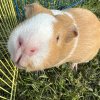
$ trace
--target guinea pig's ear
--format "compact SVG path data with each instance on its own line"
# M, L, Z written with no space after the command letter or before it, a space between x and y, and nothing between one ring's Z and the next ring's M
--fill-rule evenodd
M52 14L52 12L48 9L44 7L38 3L31 3L33 4L28 4L24 7L25 11L25 14L26 18L29 18L37 14L41 13L45 13Z
M77 38L79 34L78 29L76 25L72 25L69 29L66 34L67 34L66 39L65 41L68 42L74 39L75 38Z
M25 16L26 18L30 18L33 14L33 10L31 9L33 9L33 5L29 4L27 4L27 6L26 4L24 8L25 12Z

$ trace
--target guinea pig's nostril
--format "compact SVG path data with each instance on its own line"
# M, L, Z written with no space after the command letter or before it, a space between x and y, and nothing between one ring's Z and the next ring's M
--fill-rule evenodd
M36 51L36 49L31 49L30 52L32 52L32 53Z
M37 53L38 49L34 47L35 48L27 49L25 50L24 53L29 56L35 55Z
M28 51L26 53L30 56L34 55L37 51L37 48L33 48Z

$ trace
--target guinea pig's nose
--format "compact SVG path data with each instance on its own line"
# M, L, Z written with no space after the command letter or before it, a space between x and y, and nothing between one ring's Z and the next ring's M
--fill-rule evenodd
M26 54L30 56L35 55L38 50L38 49L34 47L35 48L32 48L28 50L25 51Z

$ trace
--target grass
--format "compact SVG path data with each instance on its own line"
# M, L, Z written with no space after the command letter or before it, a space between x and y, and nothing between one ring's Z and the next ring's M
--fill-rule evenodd
M71 70L70 65L68 64L64 64L58 68L54 68L43 70L45 71L34 72L28 73L23 70L19 70L17 81L16 80L17 84L15 100L100 100L100 52L93 60L88 63L84 64L80 64L78 68L77 73L75 70ZM95 13L98 17L99 19L100 17L100 0L85 0L85 3L77 6L80 7L88 9ZM44 3L46 7L50 8L55 7L53 8L57 8L57 6L50 6L50 3L45 4L44 1L46 1L46 0L42 0L42 1L40 0L43 5ZM61 4L64 5L68 5L66 2L68 1L66 0L62 0ZM8 28L11 27L10 31L14 28L12 27L7 24L5 24ZM11 66L13 67L10 62L10 58L6 57L8 60ZM3 61L5 65L9 66L8 63L4 62L6 61L4 60ZM52 1L57 5L57 0ZM2 50L2 54L5 54L3 48ZM51 1L49 0L46 2ZM33 0L29 0L31 1ZM29 3L28 1L27 3ZM4 29L3 31L5 31ZM4 38L6 38L5 36ZM4 59L4 57L2 58ZM13 98L12 100L14 100ZM6 90L6 87L5 88Z

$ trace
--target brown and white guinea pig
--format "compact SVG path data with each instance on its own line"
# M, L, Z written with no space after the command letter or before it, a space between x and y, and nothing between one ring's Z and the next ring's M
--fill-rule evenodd
M53 67L54 66L58 66L66 62L69 62L73 63L73 67L77 67L77 64L87 62L94 58L98 52L100 48L100 23L97 17L91 12L85 9L79 8L73 8L66 10L61 11L57 10L51 10L47 9L40 5L36 3L32 3L34 4L28 5L25 7L26 11L26 15L27 19L16 27L11 34L8 43L8 50L14 63L20 68L24 68L28 71L35 71L42 70Z

